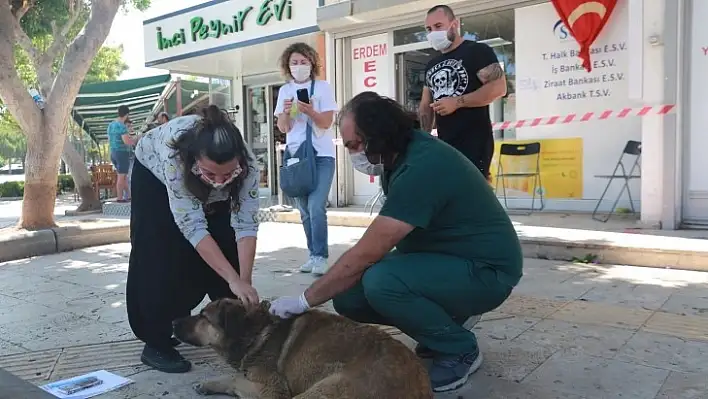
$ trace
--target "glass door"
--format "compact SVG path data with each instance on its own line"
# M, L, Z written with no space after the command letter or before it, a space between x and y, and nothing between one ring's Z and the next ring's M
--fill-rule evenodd
M271 200L273 187L271 175L272 165L271 158L271 154L269 142L272 141L272 125L273 119L271 110L271 103L267 86L261 86L259 87L249 87L245 90L246 98L246 121L247 141L252 150L255 157L260 175L259 196L262 207L272 206Z

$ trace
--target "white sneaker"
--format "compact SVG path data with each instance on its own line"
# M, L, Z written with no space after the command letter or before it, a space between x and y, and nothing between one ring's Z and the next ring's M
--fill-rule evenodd
M302 273L311 273L313 269L313 265L314 259L313 257L310 257L304 264L300 266L299 271Z
M319 276L323 275L327 272L328 266L327 259L326 259L322 257L314 257L312 258L311 259L311 269L312 273Z

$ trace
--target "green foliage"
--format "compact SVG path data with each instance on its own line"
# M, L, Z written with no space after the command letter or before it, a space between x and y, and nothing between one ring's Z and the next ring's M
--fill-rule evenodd
M24 192L24 181L9 181L7 182L0 183L0 198L13 198L22 197ZM62 174L58 176L57 187L57 194L70 193L75 189L75 185L73 179L70 174Z
M9 182L0 183L0 198L9 198L22 197L24 192L24 182L20 181L7 181Z
M58 176L57 191L59 193L66 193L71 192L75 189L75 185L72 176L69 174L61 174Z
M0 114L0 158L6 159L13 158L23 158L26 151L26 139L18 125L15 122L9 115L9 113Z
M105 46L99 49L98 53L94 59L92 64L85 78L83 83L96 83L117 80L121 73L128 69L128 65L123 60L123 45L114 47Z

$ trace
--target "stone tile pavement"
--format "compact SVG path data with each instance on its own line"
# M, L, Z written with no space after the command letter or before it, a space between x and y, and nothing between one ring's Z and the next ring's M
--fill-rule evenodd
M461 391L438 397L474 399L480 398L578 398L695 399L708 397L708 273L603 265L589 265L527 259L524 278L510 300L494 312L485 315L476 328L485 358L484 366ZM0 366L27 380L40 384L98 369L106 369L132 378L136 383L103 397L113 399L194 398L191 385L199 380L230 372L209 350L190 348L180 349L196 364L193 371L185 375L166 375L147 369L139 363L140 344L134 340L125 315L125 289L129 244L119 244L0 264ZM264 223L261 230L254 283L263 298L298 293L312 281L312 277L294 271L306 257L304 236L299 225ZM361 228L329 227L332 258L349 248L363 232ZM390 328L392 335L412 345L411 339Z

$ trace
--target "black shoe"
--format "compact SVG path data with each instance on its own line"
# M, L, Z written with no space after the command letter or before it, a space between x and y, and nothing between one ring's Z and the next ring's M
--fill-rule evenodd
M184 358L176 349L172 348L162 350L158 350L145 344L141 357L141 362L146 365L151 367L159 371L167 373L187 373L191 368L191 363Z
M181 341L174 337L172 337L170 343L171 341L171 345L173 348L178 346L181 345Z

